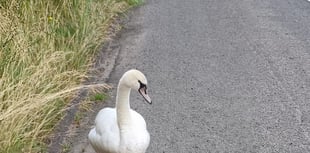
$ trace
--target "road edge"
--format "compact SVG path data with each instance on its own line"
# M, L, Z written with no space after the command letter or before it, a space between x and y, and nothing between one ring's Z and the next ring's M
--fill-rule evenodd
M89 70L88 74L89 78L85 81L80 84L88 84L105 83L109 78L111 73L114 69L116 62L120 52L120 45L118 41L121 34L123 30L116 27L112 25L109 30L112 36L104 42L93 63ZM65 112L65 114L61 120L59 121L49 139L49 143L47 147L47 152L54 153L59 153L63 152L63 145L66 138L70 130L71 125L74 124L75 114L79 111L79 107L82 101L87 97L88 93L87 89L80 89L76 94L69 104L68 103L68 108ZM126 22L127 18L125 14L119 17L116 21L116 26L122 25Z

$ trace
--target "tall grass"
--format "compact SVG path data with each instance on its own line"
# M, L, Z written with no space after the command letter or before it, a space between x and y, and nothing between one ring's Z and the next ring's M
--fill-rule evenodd
M85 76L87 69L100 46L106 37L108 29L117 14L127 9L130 1L112 0L56 0L52 1L28 0L0 0L0 152L46 152L44 148L47 138L64 111L69 100L81 81Z

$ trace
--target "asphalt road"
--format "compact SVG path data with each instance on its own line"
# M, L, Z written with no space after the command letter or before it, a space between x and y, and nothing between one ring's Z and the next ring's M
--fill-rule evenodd
M136 68L145 73L149 82L149 93L153 101L153 105L146 104L137 92L132 92L131 106L144 116L151 136L151 142L147 152L152 153L294 153L305 153L310 152L310 10L310 3L305 0L259 0L243 0L239 1L223 0L146 0L146 4L131 13L131 20L125 25L126 31L120 37L120 53L115 67L108 81L116 86L119 79L126 70ZM115 88L111 95L111 103L115 98Z

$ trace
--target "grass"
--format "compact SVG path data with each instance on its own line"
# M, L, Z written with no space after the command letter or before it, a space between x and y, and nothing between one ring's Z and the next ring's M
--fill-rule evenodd
M127 0L127 3L130 5L137 6L142 4L143 2L144 4L144 0Z
M93 95L91 95L90 100L93 101L102 101L106 99L107 97L107 95L103 93L96 93Z
M61 153L68 153L70 151L71 147L71 145L69 144L62 144L62 148Z
M28 152L46 152L46 148L47 138L61 117L66 109L68 103L76 91L81 88L80 82L86 77L86 72L104 40L108 38L109 28L118 14L123 12L132 5L138 5L143 1L137 0L87 0L83 1L75 0L38 1L34 0L14 0L8 1L4 0L0 0L0 113L0 153ZM101 99L102 95L94 99Z

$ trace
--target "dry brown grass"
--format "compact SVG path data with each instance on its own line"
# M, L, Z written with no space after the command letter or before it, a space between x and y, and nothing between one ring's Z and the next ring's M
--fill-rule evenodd
M72 0L41 1L31 0L21 1L17 0L0 1L0 113L0 152L45 152L44 141L59 119L62 115L70 98L75 91L84 87L79 85L82 79L85 78L86 71L98 49L106 37L107 29L117 15L128 8L128 4L120 0L88 0L84 1Z

